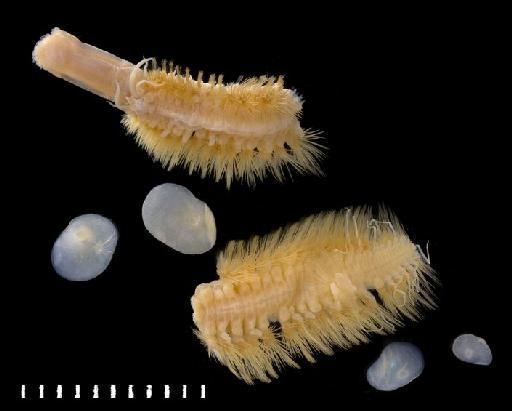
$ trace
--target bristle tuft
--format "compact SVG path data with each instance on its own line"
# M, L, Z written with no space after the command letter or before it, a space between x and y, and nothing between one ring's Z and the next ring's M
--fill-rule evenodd
M217 181L225 180L228 187L236 180L252 185L270 175L279 181L284 180L292 171L322 175L320 162L326 150L321 143L319 133L302 129L298 122L302 102L291 91L282 88L282 78L261 76L225 86L223 75L210 74L207 83L203 83L203 72L199 71L195 81L187 67L181 76L181 68L170 61L167 75L167 64L164 60L161 70L149 71L135 89L140 90L141 96L130 101L135 110L126 109L127 115L123 121L130 133L136 134L137 142L168 169L178 166L187 168L190 173L198 172L202 176L210 175ZM137 107L144 107L139 115ZM191 124L187 124L189 116Z
M413 243L409 239L395 216L385 208L374 214L368 206L319 214L263 237L256 236L247 241L230 242L218 258L217 269L219 280L198 286L192 300L198 336L212 355L225 365L239 378L250 384L257 380L268 382L286 364L297 368L296 359L302 358L314 363L317 353L332 354L335 347L346 348L368 341L372 334L391 333L407 319L418 320L425 309L433 309L436 305L433 289L437 281L435 273ZM280 329L273 327L269 320L280 322Z

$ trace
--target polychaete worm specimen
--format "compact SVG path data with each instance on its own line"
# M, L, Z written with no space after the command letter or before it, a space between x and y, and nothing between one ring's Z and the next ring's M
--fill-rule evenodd
M268 77L250 78L237 83L223 84L223 75L210 75L208 81L203 81L203 71L193 78L188 68L182 72L179 66L164 62L158 68L155 59L145 59L136 65L83 42L74 36L56 28L48 35L43 37L34 48L33 59L36 64L50 73L111 101L126 113L123 122L129 132L135 134L137 142L168 169L180 166L187 168L190 173L199 172L203 178L211 174L216 181L224 180L228 188L233 180L241 180L251 185L270 174L280 181L292 169L300 173L322 174L319 163L323 150L317 133L301 128L299 121L303 100L292 90L284 88L283 77Z
M432 290L437 281L435 273L420 248L411 241L394 215L382 207L377 214L365 207L319 214L263 237L255 237L248 241L231 241L217 259L218 280L198 286L192 298L193 319L197 328L196 333L211 355L224 364L239 378L250 384L257 380L267 382L277 377L277 372L284 365L298 367L296 359L302 357L313 363L315 353L333 354L333 347L347 348L361 342L367 342L371 333L391 333L407 318L416 320L421 317L422 308L436 308Z

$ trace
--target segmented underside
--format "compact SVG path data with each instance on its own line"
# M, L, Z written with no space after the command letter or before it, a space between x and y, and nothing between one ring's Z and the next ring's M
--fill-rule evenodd
M203 177L210 175L217 181L224 180L229 188L233 180L240 180L251 185L269 174L281 181L290 170L302 173L322 174L319 163L323 150L317 133L302 129L299 122L302 105L300 98L291 90L284 88L282 78L264 77L248 79L239 83L223 84L222 77L211 76L208 82L202 82L202 72L195 80L188 71L182 74L179 69L169 69L164 65L162 69L146 70L136 77L136 83L131 85L131 96L127 100L129 105L122 107L127 113L123 121L129 132L136 135L137 142L157 160L170 169L178 166L188 168L190 173L198 172Z
M255 237L247 242L238 241L229 243L225 251L219 256L217 268L219 280L198 286L192 300L197 334L211 355L227 366L238 377L251 384L254 380L269 381L283 365L298 367L296 359L302 357L313 363L315 353L333 354L333 347L346 348L367 340L371 333L390 333L407 318L418 320L422 307L434 308L432 288L436 278L421 250L409 240L396 218L383 209L375 218L367 207L320 214L264 237Z

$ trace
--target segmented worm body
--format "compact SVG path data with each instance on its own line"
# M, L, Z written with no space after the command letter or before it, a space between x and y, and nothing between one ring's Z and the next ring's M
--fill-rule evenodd
M333 347L346 348L367 340L370 333L390 333L404 318L419 319L421 307L435 308L431 289L436 276L419 248L411 242L394 216L383 210L375 220L370 210L365 207L315 215L263 238L256 237L247 242L231 242L219 257L217 267L220 280L198 286L192 299L197 334L212 356L228 367L238 377L251 384L255 380L267 381L277 377L277 371L284 365L298 367L296 359L301 356L314 363L314 352L333 354Z
M299 118L302 108L302 101L294 91L284 88L283 78L267 77L253 78L237 83L224 84L222 75L210 75L206 82L201 71L194 79L187 67L183 73L179 67L165 62L158 68L154 59L146 59L135 65L90 45L83 43L77 38L59 29L40 39L34 50L33 59L39 66L53 74L114 102L116 106L126 113L123 122L129 131L136 135L137 142L166 167L170 169L176 166L187 167L190 173L199 172L202 176L211 175L218 181L224 179L228 187L234 179L252 184L270 174L281 181L289 168L304 173L322 174L318 161L322 156L322 148L315 133L301 128Z

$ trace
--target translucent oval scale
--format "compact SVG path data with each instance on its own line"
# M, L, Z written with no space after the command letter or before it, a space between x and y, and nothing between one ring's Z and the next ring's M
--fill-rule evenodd
M166 183L155 187L149 192L144 201L142 208L142 216L145 227L155 238L172 248L184 254L201 254L211 249L215 243L216 237L215 217L207 204L197 198L185 187L170 183Z
M100 275L108 266L115 251L118 239L118 233L114 224L107 218L97 214L85 214L72 219L55 242L51 254L52 265L57 273L62 277L71 281L88 281Z
M469 363L487 366L492 362L492 352L484 339L472 334L462 334L455 339L452 345L452 351L459 360Z
M412 344L403 342L393 342L386 346L378 358L367 370L367 379L369 384L377 390L386 391L392 391L408 384L422 374L424 366L423 356L419 348Z

